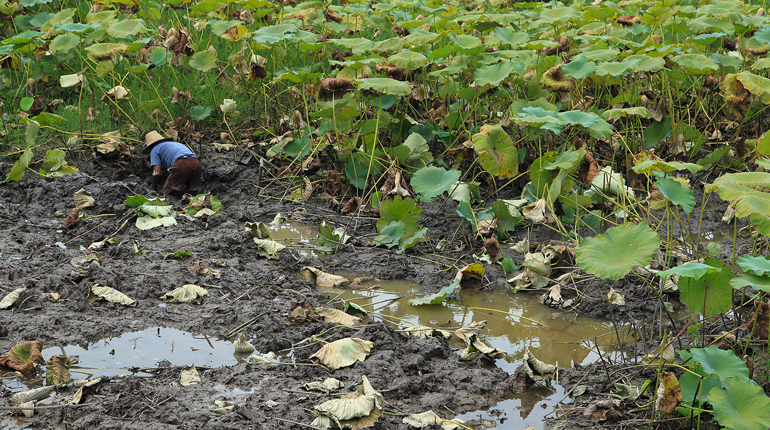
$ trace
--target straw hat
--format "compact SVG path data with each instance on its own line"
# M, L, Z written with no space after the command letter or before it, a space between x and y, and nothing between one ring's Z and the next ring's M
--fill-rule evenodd
M145 146L143 150L143 154L148 154L151 150L154 145L161 142L173 140L174 139L164 137L156 131L152 131L146 134L145 141Z

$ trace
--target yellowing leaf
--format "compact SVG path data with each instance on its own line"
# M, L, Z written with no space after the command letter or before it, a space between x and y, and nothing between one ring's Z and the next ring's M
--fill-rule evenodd
M233 343L236 353L250 353L254 352L255 348L247 341L244 334L240 333L239 337Z
M373 342L368 341L357 338L344 338L324 345L321 349L311 356L310 360L318 364L320 364L332 370L352 365L357 361L364 361L374 347Z
M165 294L160 298L169 303L200 303L205 298L210 296L207 290L197 285L190 284L186 284Z
M48 383L60 387L67 385L72 381L69 370L72 362L70 357L61 355L53 355L48 360L46 364L46 379Z
M326 308L320 307L316 309L316 314L323 317L325 321L337 322L347 326L352 326L360 322L360 318L346 313L340 310L336 309Z
M324 272L317 268L307 266L309 267L303 267L301 274L302 279L313 282L317 286L323 288L334 288L343 286L348 284L349 280L341 276L331 274Z
M136 301L117 290L97 283L91 285L88 298L88 304L90 305L99 300L105 300L110 302L127 306L136 306Z
M9 308L15 304L26 290L26 288L20 288L11 292L4 297L0 302L0 310Z
M278 259L281 251L287 247L275 241L268 239L260 239L255 237L253 240L256 245L258 249L257 254L264 257L271 259Z
M75 204L78 209L83 209L89 207L95 206L95 199L91 195L91 193L84 189L80 189L80 190L74 193L74 198Z
M201 378L194 364L190 366L186 366L182 371L180 377L180 384L183 386L187 386L197 384L201 382Z

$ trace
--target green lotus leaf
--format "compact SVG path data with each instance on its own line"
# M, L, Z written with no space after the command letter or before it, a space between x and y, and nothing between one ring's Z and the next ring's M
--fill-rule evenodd
M721 199L729 202L734 209L737 217L749 217L759 233L765 236L770 236L770 194L764 191L770 189L770 173L764 172L744 172L724 174L711 184L706 186L705 191L710 192L717 191Z
M56 36L51 42L49 48L51 52L60 53L66 53L70 51L73 47L79 46L81 40L79 36L73 33L67 33Z
M618 280L630 273L634 266L645 266L649 264L660 245L660 237L645 223L636 224L630 223L625 223L619 226L608 229L605 233L592 238L587 238L580 242L577 252L576 259L579 266L585 271L602 279Z
M767 259L768 256L754 257L756 256L747 255L737 259L736 261L743 271L753 271L757 275L763 275L766 273L770 273L770 260Z
M765 394L763 388L750 382L747 378L732 377L724 381L724 388L717 387L710 390L708 397L714 409L714 416L719 424L725 428L736 430L762 430L770 428L770 399Z
M598 62L605 61L609 61L617 58L620 52L616 49L611 48L609 49L604 49L585 51L580 54L589 60Z
M651 125L645 128L643 132L643 141L645 149L651 149L672 135L672 122L670 118L665 118L661 121L653 121Z
M715 273L720 271L722 269L702 263L694 262L689 262L664 271L660 271L656 274L659 276L670 276L677 275L685 277L699 278L709 273Z
M674 161L652 160L646 160L632 167L635 173L647 173L653 170L669 173L680 170L686 169L692 173L695 173L703 169L703 166L697 164Z
M118 43L98 43L86 47L87 55L90 60L96 62L108 61L113 59L118 53L125 52L129 49L129 45Z
M148 32L143 19L127 19L125 20L121 20L107 27L107 32L109 35L118 39L122 39L139 33Z
M680 299L682 303L686 305L691 312L700 314L706 318L718 315L729 310L732 303L732 288L729 282L733 276L731 272L724 262L714 259L706 259L705 264L714 267L718 267L720 271L701 278L680 278L677 284L681 293Z
M540 15L540 20L545 23L552 25L562 24L574 19L580 18L580 13L571 7L558 7L560 8L555 8L543 10Z
M425 55L411 51L402 51L387 58L388 61L398 67L406 68L412 70L422 67L428 64L429 60Z
M451 189L454 184L459 180L461 173L459 170L447 170L441 167L430 166L424 167L416 171L411 178L410 183L414 191L420 194L421 200L430 202L435 197Z
M684 187L681 183L670 178L658 178L656 182L657 187L664 196L674 204L682 207L685 213L691 213L695 204L695 199L692 190Z
M747 90L766 104L770 104L770 79L747 72L741 72L736 74L737 80L741 82L745 88Z
M361 90L373 90L383 94L394 95L410 95L412 87L410 83L387 78L369 78L367 79L357 79L358 87Z
M295 24L280 24L278 25L267 25L260 28L253 34L253 40L261 44L274 44L283 40L293 39L293 34L300 30Z
M12 181L16 182L20 181L23 177L26 170L34 155L32 149L26 149L12 167L10 171L2 182L2 183L6 183Z
M453 281L450 285L444 287L437 293L422 297L408 300L408 303L413 306L429 305L433 305L442 303L450 294L454 293L455 290L460 283L461 279L459 278Z
M681 55L673 56L672 61L676 63L686 70L688 73L695 74L709 74L719 70L719 65L709 58L701 54L683 54Z
M506 44L511 46L511 48L515 48L519 46L528 42L531 38L529 34L525 32L521 31L514 33L510 28L506 27L497 27L493 30L493 34L500 40L501 44Z
M493 87L497 87L513 73L521 73L523 70L523 65L518 63L510 62L504 62L480 67L474 72L474 76L477 85L484 86L488 85Z
M412 237L418 230L418 223L421 217L422 208L420 208L412 198L403 198L400 196L395 196L393 201L382 201L380 207L380 212L381 216L377 223L377 230L381 234L384 228L393 222L398 221L403 221L406 228L406 237Z
M503 178L514 178L518 173L518 148L504 129L498 125L487 124L482 126L480 132L472 136L472 141L475 149L479 156L480 163L485 170L491 174Z
M735 289L739 289L749 286L758 291L770 292L770 277L747 273L743 273L731 279L729 284Z
M580 55L569 63L562 66L562 73L567 77L577 79L583 79L592 75L597 66L595 62L591 61L583 55Z
M208 50L204 50L194 54L191 59L189 63L191 67L195 69L203 72L207 72L215 67L217 59L217 54Z
M616 77L625 76L629 71L633 71L642 61L634 58L633 60L628 60L621 62L603 62L598 65L594 73L598 76L605 76Z
M384 245L390 248L397 246L402 239L406 234L406 226L403 221L394 221L382 228L382 229L379 235L374 238L373 244L377 246Z

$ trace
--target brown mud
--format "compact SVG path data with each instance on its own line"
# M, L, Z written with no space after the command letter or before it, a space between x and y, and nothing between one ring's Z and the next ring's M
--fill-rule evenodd
M126 368L125 375L107 375L101 383L87 390L79 406L38 410L32 418L0 418L2 427L135 429L306 428L315 416L308 410L333 396L304 390L304 384L334 376L345 384L344 392L351 390L365 375L385 399L384 414L374 426L380 429L410 428L401 421L405 415L432 410L448 418L481 410L501 428L524 429L517 412L495 409L500 402L514 398L531 385L512 365L505 370L486 360L459 361L459 351L441 338L415 338L375 320L353 329L318 320L287 326L281 318L291 310L291 300L300 297L319 307L330 299L297 276L303 266L317 266L328 272L344 270L389 279L403 279L423 286L427 293L435 292L452 281L459 266L474 262L472 254L481 250L481 243L471 238L467 224L454 214L456 204L442 201L423 205L422 225L429 228L432 239L406 254L376 248L359 239L328 256L286 249L277 261L258 257L253 242L242 236L243 222L270 222L278 212L315 226L324 218L346 227L353 237L374 237L376 219L340 217L339 206L314 198L305 206L282 200L287 188L285 180L276 181L258 197L256 168L239 164L234 156L206 160L203 189L222 199L224 210L205 221L177 217L177 226L141 231L134 226L134 215L122 201L135 193L153 197L148 172L123 170L90 161L77 162L82 171L65 178L44 178L28 172L21 182L0 185L0 281L3 295L15 288L28 288L18 309L0 311L0 352L17 343L36 339L51 347L86 349L101 340L160 327L229 342L229 331L252 321L242 331L259 353L280 352L281 365L253 364L232 359L229 365L199 363L202 383L184 387L178 383L182 366L193 363L159 360L147 369ZM608 284L625 295L627 305L608 310L601 281L588 282L578 287L583 301L573 312L648 325L657 299L644 284L626 280ZM315 336L327 342L348 336L375 342L373 352L365 361L334 371L307 364L320 343L299 343ZM161 295L185 284L203 285L212 295L201 305L162 305ZM94 282L117 289L137 301L136 308L102 302L88 305L88 288ZM66 230L60 227L73 204L73 193L83 188L90 192L98 204L84 211L88 217ZM114 237L120 239L97 251L102 258L74 277L71 260L83 256L91 243ZM498 265L488 265L481 290L507 289L507 277ZM518 230L516 240L529 237L532 243L562 238L552 230L541 225ZM218 279L193 274L189 269L200 262L222 272ZM7 405L13 375L3 374L0 383L0 408ZM704 231L719 231L720 208L716 207L705 216ZM234 411L221 415L210 411L214 400L236 401ZM165 259L160 256L183 249L192 253L192 260ZM433 247L440 237L449 241L447 251L437 256ZM59 398L71 399L76 387L57 389ZM503 252L520 264L524 257L504 245ZM641 346L626 345L626 349L641 355L653 342ZM490 421L470 420L468 427L481 428ZM134 244L150 252L137 256ZM11 167L3 165L0 174L3 178ZM538 429L543 423L529 422Z

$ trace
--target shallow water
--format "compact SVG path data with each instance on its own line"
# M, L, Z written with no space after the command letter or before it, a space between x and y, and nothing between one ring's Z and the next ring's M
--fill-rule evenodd
M318 226L289 221L286 221L277 226L267 224L271 232L271 239L296 250L300 256L307 258L316 257L323 259L327 254L312 248L318 245Z
M91 344L86 348L75 346L45 348L41 353L46 360L54 355L78 356L78 363L71 367L71 376L75 381L86 379L91 373L95 376L109 376L134 373L139 369L155 367L162 360L168 360L173 365L191 365L216 367L237 364L243 357L236 356L231 342L202 335L198 335L171 328L155 327L140 331L127 333L113 338L106 338ZM45 386L45 375L41 371L36 378L27 379L12 371L0 370L0 377L4 386L14 392Z

